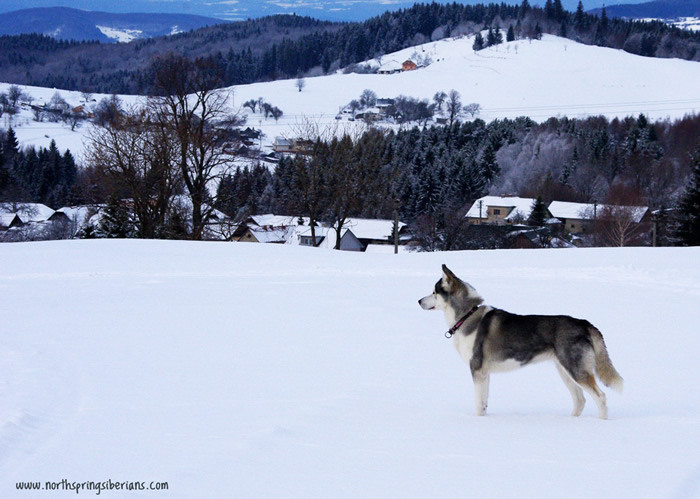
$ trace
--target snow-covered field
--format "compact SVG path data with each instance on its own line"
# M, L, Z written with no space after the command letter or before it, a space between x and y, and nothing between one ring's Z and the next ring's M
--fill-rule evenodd
M101 491L100 497L248 498L287 497L444 497L691 498L700 496L700 399L698 395L700 335L700 248L481 251L421 254L355 254L284 246L226 243L98 240L0 244L0 301L4 313L0 333L0 498L92 497L95 490L18 491L16 482L154 482L168 482L168 491ZM442 314L422 311L416 300L431 291L443 262L476 287L490 304L521 313L564 313L589 319L603 331L613 361L625 380L625 394L608 393L610 420L601 421L591 400L580 418L570 418L571 400L553 365L543 364L493 377L488 417L474 417L469 371L443 334L446 327Z
M381 98L392 98L401 95L432 100L436 92L458 90L464 104L479 103L483 109L478 117L487 120L528 116L539 122L553 116L584 117L598 115L613 117L635 116L644 112L651 120L679 118L687 114L700 112L700 63L680 60L640 57L618 50L585 45L546 34L541 41L520 40L503 44L475 53L472 49L473 37L442 40L403 50L367 63L376 66L394 61L400 63L407 59L429 59L433 62L425 68L398 74L337 74L306 79L306 87L300 93L295 85L296 80L284 80L231 87L233 106L239 109L245 101L261 98L285 112L279 121L242 109L248 116L248 124L264 132L263 146L269 146L277 136L296 137L300 127L309 120L322 128L355 128L360 123L334 119L340 109L367 89L373 90ZM71 132L66 126L32 122L31 113L27 112L15 119L14 125L22 145L47 146L53 138L62 150L69 148L77 157L81 156L87 126ZM26 87L25 91L34 97L35 103L48 102L56 90ZM81 103L80 92L60 92L74 107ZM125 103L137 102L139 97L123 96ZM4 91L8 85L0 84L0 90ZM106 96L93 95L97 101Z

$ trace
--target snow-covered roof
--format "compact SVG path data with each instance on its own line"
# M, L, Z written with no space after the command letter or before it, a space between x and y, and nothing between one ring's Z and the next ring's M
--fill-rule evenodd
M102 204L98 205L86 205L67 207L62 207L55 211L65 213L70 219L75 220L79 223L83 223L88 219L88 215L92 216L94 214L100 211L107 206Z
M557 201L552 201L548 208L551 214L556 218L573 219L594 219L594 211L599 216L604 213L618 209L622 209L632 214L632 218L635 223L640 223L648 210L648 207L640 206L622 206L598 204L597 207L593 204L580 203Z
M317 247L327 249L334 249L336 245L337 233L335 229L331 227L327 227L315 226L315 234L316 240L323 238L317 246ZM307 237L311 237L311 228L307 226L297 226L295 230L297 237L293 237L288 240L288 243L298 245L300 244L301 237L305 236ZM348 228L343 228L341 232L341 240L349 232L353 232Z
M552 201L548 208L553 217L557 218L572 219L580 219L593 218L593 205L589 204L558 201Z
M15 219L16 218L20 220L21 222L21 219L17 214L13 213L0 213L0 227L9 227L11 223L12 224Z
M385 72L400 71L402 68L402 63L399 62L395 60L390 60L381 65L378 70L380 72Z
M374 239L376 240L389 238L393 236L393 221L384 219L364 219L354 218L348 220L344 226L345 227L352 230L353 234L360 239ZM399 230L407 225L403 222L399 222Z
M274 140L274 145L279 146L290 146L292 145L292 141L283 137L279 136L276 136Z
M43 204L37 203L22 203L17 206L16 209L10 203L0 204L0 214L9 214L16 213L24 223L45 221L56 211Z
M256 227L250 229L253 234L259 243L284 243L288 241L290 235L294 233L294 227L270 227L266 226L264 227Z
M282 215L268 214L263 214L261 215L254 215L250 217L255 224L261 227L279 227L294 226L298 225L299 217ZM304 224L308 224L308 217L303 218Z
M535 200L531 198L522 198L514 196L485 196L476 200L465 216L468 218L479 218L484 219L488 218L488 207L494 207L507 208L511 210L505 218L505 220L511 220L518 215L524 218L529 217L533 204Z

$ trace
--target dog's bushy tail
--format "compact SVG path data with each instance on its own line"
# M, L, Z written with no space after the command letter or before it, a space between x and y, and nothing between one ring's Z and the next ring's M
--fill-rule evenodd
M596 328L592 326L589 328L595 356L595 366L596 372L601 381L607 386L613 389L619 393L623 392L623 379L616 370L611 361L601 332Z

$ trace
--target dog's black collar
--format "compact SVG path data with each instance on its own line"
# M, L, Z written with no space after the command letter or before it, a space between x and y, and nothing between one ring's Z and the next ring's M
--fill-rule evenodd
M463 317L444 334L447 339L451 338L455 333L471 315L475 313L478 309L480 305L475 305L472 309L467 312Z

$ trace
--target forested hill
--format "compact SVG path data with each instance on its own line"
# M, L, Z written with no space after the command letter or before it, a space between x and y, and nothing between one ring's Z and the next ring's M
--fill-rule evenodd
M581 3L575 13L565 11L559 0L548 0L544 8L532 7L526 0L520 5L492 4L487 5L417 4L411 8L386 13L361 23L331 23L298 16L275 16L235 23L229 23L171 36L131 42L127 44L79 44L58 42L44 35L0 36L0 81L21 84L105 93L150 94L154 59L160 55L177 52L191 58L208 58L222 74L222 86L293 77L303 74L322 74L391 52L432 40L471 33L491 26L510 31L518 38L536 37L548 33L571 38L583 43L616 48L644 56L669 57L700 61L700 32L685 31L659 22L644 23L587 14Z
M89 11L64 7L49 7L47 8L31 8L0 14L0 35L14 35L34 33L46 34L58 39L80 41L98 41L107 43L159 36L199 29L206 26L221 24L222 20L188 14L160 14L138 13L121 14L105 12Z

